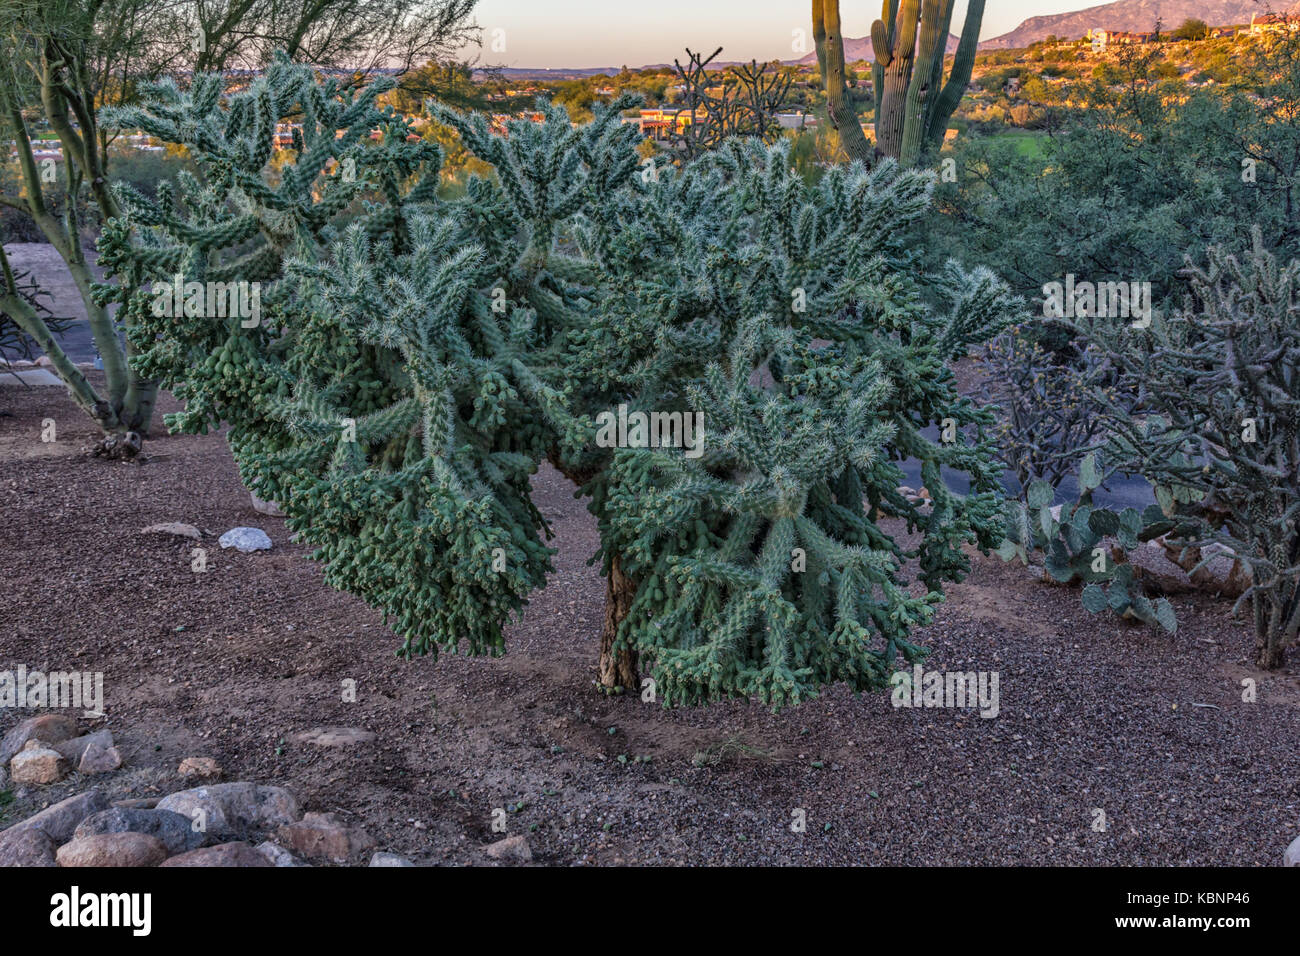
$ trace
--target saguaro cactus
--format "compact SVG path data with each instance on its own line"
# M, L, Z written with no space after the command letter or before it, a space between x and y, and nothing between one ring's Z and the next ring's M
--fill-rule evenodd
M871 32L875 63L873 70L876 146L871 152L854 119L844 115L845 92L843 41L839 28L838 0L813 0L814 34L832 118L851 157L869 161L881 157L893 157L906 166L915 165L926 150L939 146L971 76L985 0L971 0L948 78L944 82L943 69L955 0L884 0L881 19L874 21Z

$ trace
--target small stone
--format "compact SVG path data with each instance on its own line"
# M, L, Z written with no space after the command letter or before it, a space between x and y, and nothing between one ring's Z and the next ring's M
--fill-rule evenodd
M274 865L266 856L246 842L236 841L198 849L168 859L160 865L166 867L270 867Z
M91 745L97 745L103 749L111 748L115 744L110 731L106 728L87 735L77 737L51 745L51 748L59 753L73 766L78 765L86 751Z
M341 863L346 861L354 855L372 849L376 841L362 829L349 827L336 813L307 813L301 821L280 827L276 835L281 843L309 858L326 859Z
M74 839L102 834L130 832L140 833L158 838L166 847L169 854L183 853L201 847L206 839L203 833L195 831L190 820L177 813L165 810L112 807L89 816L79 824L73 835Z
M264 500L251 491L250 496L252 506L256 512L269 516L281 518L286 517L286 515L276 502Z
M396 854L385 852L376 852L372 857L369 864L370 867L413 867L416 865L406 858Z
M38 741L33 740L28 742L23 751L13 757L10 764L10 770L14 783L24 784L45 785L60 781L69 771L68 762L60 753L45 747Z
M293 734L291 739L297 743L325 747L343 747L374 742L377 738L375 733L360 728L338 727L318 727L304 732Z
M42 831L56 843L64 843L72 837L78 825L87 817L94 813L107 808L107 800L101 791L93 789L70 797L0 832L0 839L21 830L34 829Z
M142 529L141 534L162 534L185 537L195 540L201 540L201 533L198 528L190 524L178 522L167 522L148 526Z
M157 866L167 858L168 852L163 842L156 837L136 832L104 833L76 838L58 849L56 856L59 867L146 867Z
M120 768L123 762L120 753L116 747L104 747L97 743L92 743L85 751L78 765L78 772L86 775L108 773Z
M301 860L284 848L270 841L265 841L254 848L262 854L276 867L310 867L311 865Z
M255 785L246 781L211 785L180 791L163 798L157 805L158 809L172 810L192 821L206 815L206 832L217 838L228 839L247 836L251 830L272 828L295 822L301 815L299 804L290 792L280 787Z
M532 860L531 848L526 838L522 835L515 835L504 839L488 846L485 851L487 855L495 859L521 863L526 863Z
M1283 865L1287 867L1300 867L1300 837L1297 837L1287 848L1284 854L1284 861Z
M261 550L270 550L272 546L271 540L265 532L257 528L245 527L238 527L228 531L220 537L219 544L224 549L234 547L242 553L248 553Z
M222 773L222 769L214 759L206 757L186 757L179 765L178 772L181 777L196 777L202 779L219 779Z
M37 829L11 830L0 836L0 867L53 867L57 865L55 854L56 844L43 832Z
M46 714L23 721L9 731L0 743L0 764L7 765L15 754L19 753L29 740L36 739L50 745L62 742L78 736L76 721L64 715Z

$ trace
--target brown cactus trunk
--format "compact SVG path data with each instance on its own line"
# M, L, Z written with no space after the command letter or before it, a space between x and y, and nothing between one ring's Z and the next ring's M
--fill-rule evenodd
M607 689L620 687L633 692L639 685L636 652L626 648L614 652L614 643L620 623L626 618L636 593L636 584L622 573L620 558L616 554L611 560L610 572L606 580L605 616L601 634L599 665L599 685Z

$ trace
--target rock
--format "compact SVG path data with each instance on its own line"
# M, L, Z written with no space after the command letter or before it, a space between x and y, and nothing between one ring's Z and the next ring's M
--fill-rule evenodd
M78 733L75 720L64 715L46 714L23 721L6 734L0 744L0 764L8 765L13 756L22 750L29 740L36 739L52 745L77 737Z
M287 516L280 508L276 502L263 500L254 493L250 491L250 497L252 505L255 511L268 516L282 518Z
M376 852L372 857L369 864L370 867L413 867L416 865L409 860L399 855L385 852Z
M64 843L70 839L78 826L84 819L94 813L107 808L107 801L103 793L96 789L72 796L1 832L0 839L21 830L34 829L42 831L56 843Z
M175 522L168 522L151 525L142 529L141 534L164 534L185 537L197 540L201 540L201 533L198 528L190 524Z
M102 748L113 748L114 742L110 731L103 729L87 735L77 737L57 743L51 745L51 748L59 753L72 765L77 765L81 760L86 750L93 744L97 744Z
M214 759L205 757L186 757L179 765L178 772L181 777L196 777L202 779L216 780L221 776L222 770Z
M163 798L157 805L157 809L172 810L193 821L202 813L206 814L205 830L214 837L224 839L244 837L251 830L276 827L292 823L301 816L300 808L292 794L280 787L255 785L247 782L232 782L183 790Z
M168 856L167 847L157 837L135 832L99 833L77 838L57 849L56 858L59 867L151 867L162 863Z
M111 772L121 767L123 762L120 753L116 747L111 746L105 747L98 743L92 743L83 754L77 768L79 773L86 774L98 774Z
M169 858L160 865L164 867L270 867L274 865L266 856L246 842L236 841L198 849Z
M55 854L56 844L42 831L36 829L16 830L11 829L0 836L0 867L52 867L57 865Z
M340 863L345 862L354 855L371 849L376 845L374 839L362 829L349 827L336 813L307 813L301 821L279 827L276 838L283 844L309 858L327 859Z
M129 832L139 833L155 837L165 845L169 855L187 852L204 845L205 835L194 830L190 820L180 814L166 810L112 807L90 815L78 825L73 835L74 839L96 835Z
M53 367L53 362L48 355L42 354L36 359L34 364L38 367L48 368Z
M270 538L260 529L248 527L238 527L228 531L220 537L219 544L224 549L234 547L242 553L248 553L261 550L270 550L272 546Z
M4 790L8 781L8 772L2 767L0 767L0 791Z
M284 848L273 842L266 841L258 845L255 849L266 857L275 867L310 867L311 865L301 860Z
M511 862L526 863L532 860L531 848L526 838L522 835L514 835L487 846L485 851L491 858Z
M325 747L343 747L374 742L377 738L375 733L360 728L338 727L318 727L304 732L293 734L291 739L297 743Z
M1300 867L1300 837L1297 837L1287 848L1284 854L1284 860L1283 865L1287 867Z
M39 740L29 740L23 751L13 757L10 763L10 770L14 783L42 785L54 783L62 779L69 771L68 761L58 752L43 746Z

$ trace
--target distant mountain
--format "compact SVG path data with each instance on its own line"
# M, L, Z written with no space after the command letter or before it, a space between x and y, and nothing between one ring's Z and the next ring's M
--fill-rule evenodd
M1152 32L1158 19L1164 32L1172 31L1189 18L1201 19L1212 27L1248 23L1253 14L1286 10L1286 0L1117 0L1113 2L1078 11L1030 18L1008 33L981 42L980 49L1019 49L1052 35L1065 39L1080 39L1093 27L1111 31Z

